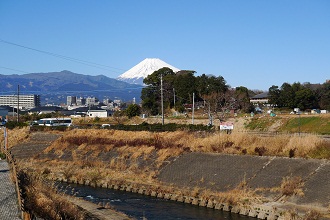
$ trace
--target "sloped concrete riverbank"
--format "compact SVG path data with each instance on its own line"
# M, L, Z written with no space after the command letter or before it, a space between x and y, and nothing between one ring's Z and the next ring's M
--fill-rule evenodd
M324 212L328 211L330 200L330 164L328 160L298 159L270 157L243 156L197 153L191 153L183 155L175 160L160 172L159 179L164 182L177 185L181 187L193 187L198 186L212 189L218 191L223 191L228 189L232 189L244 181L247 186L253 189L262 188L269 189L279 187L283 178L290 177L300 177L303 183L302 190L304 195L285 198L285 196L279 197L275 194L270 194L266 195L271 201L268 206L280 209L290 207L300 210L304 210L311 208Z
M263 189L270 189L279 186L283 178L293 176L301 177L304 183L303 190L304 195L298 195L289 197L283 196L279 197L277 193L268 193L265 195L269 200L266 204L248 205L231 205L212 198L207 199L195 196L165 192L161 187L156 189L147 185L141 185L112 181L101 184L96 184L86 180L78 181L74 179L55 179L58 181L62 181L100 187L109 188L137 193L195 205L237 213L262 219L285 219L283 213L289 209L304 213L311 209L316 210L322 213L326 213L329 204L330 180L330 163L326 160L314 160L264 157L228 155L197 153L187 153L182 156L177 158L171 163L162 169L158 178L167 185L173 185L183 188L193 188L197 186L201 188L207 188L217 191L224 191L232 189L244 181L247 186L252 189L262 188Z
M165 192L160 185L156 188L145 185L134 184L127 182L113 180L109 180L105 182L95 183L87 179L66 178L62 176L57 176L54 180L124 190L192 204L211 208L224 210L260 218L261 219L284 219L282 214L287 210L296 210L302 214L312 209L324 214L329 213L330 189L330 160L297 159L274 157L247 156L237 155L228 155L212 153L198 153L186 152L178 157L169 159L164 167L163 165L155 178L166 186L175 186L179 188L188 188L192 189L196 187L203 189L209 189L216 192L224 192L233 189L244 182L245 186L251 189L268 189L279 188L284 178L291 177L299 177L303 183L301 187L301 195L286 196L269 190L260 193L269 201L262 204L248 206L240 205L233 205L218 201L212 198L207 199L189 195ZM55 140L61 136L59 135L38 133L31 135L31 141L14 146L12 150L18 159L39 158L51 160L69 160L72 156L69 150L65 151L61 156L57 156L53 153L44 154L43 150ZM111 150L102 154L108 154L100 162L105 163L109 163L112 157L116 157L117 153ZM97 160L99 156L95 156L92 160Z

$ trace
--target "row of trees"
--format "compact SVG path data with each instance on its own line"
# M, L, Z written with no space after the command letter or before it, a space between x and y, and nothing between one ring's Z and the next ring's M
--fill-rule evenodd
M306 83L302 84L298 82L299 83L293 83L292 85L288 83L283 83L281 87L273 86L269 88L269 102L275 106L280 108L284 107L291 108L300 108L301 110L312 109L325 109L330 110L330 83L329 81L323 84L314 84Z
M163 101L164 109L169 109L173 108L180 112L185 110L184 105L192 104L193 100L193 94L195 95L194 100L195 102L200 103L211 113L221 119L230 109L241 109L248 112L253 108L250 103L249 98L251 91L244 87L239 87L234 90L227 85L225 79L221 76L206 75L194 76L195 71L188 71L186 70L175 73L169 68L165 67L155 72L144 79L146 87L142 89L141 95L142 103L142 108L150 114L155 115L160 114L161 110L161 88L163 91Z
M161 88L163 95L163 101L164 109L174 109L182 113L187 105L192 104L193 98L193 94L195 95L194 100L197 103L201 103L208 112L221 120L230 110L236 110L247 113L254 111L254 107L250 102L250 98L262 91L252 91L242 86L234 89L227 85L225 79L221 76L206 75L194 76L195 71L184 70L175 73L169 68L165 67L155 72L144 79L146 86L141 92L142 106L143 111L152 115L156 115L161 113ZM330 81L323 84L297 83L290 84L285 82L281 87L273 86L269 88L269 103L280 108L299 108L302 110L320 108L330 110Z

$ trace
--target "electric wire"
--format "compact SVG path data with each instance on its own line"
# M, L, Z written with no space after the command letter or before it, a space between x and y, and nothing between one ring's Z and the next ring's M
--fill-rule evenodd
M0 68L14 71L23 73L30 74L28 72L16 69L2 66L0 66Z
M62 59L67 60L73 62L79 63L84 65L97 68L114 72L125 71L125 70L118 68L92 62L84 60L71 57L62 55L33 48L15 43L0 39L0 42L3 43L18 47L30 50L41 53L56 57Z

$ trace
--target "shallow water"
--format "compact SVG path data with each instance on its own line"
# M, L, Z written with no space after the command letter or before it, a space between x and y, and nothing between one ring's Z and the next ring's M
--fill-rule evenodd
M212 209L204 207L201 207L189 204L177 202L139 194L119 190L100 188L95 188L88 186L73 184L60 183L67 193L76 195L76 196L95 203L104 205L109 204L117 210L122 212L137 219L143 219L143 216L149 220L159 220L163 219L170 220L197 220L201 219L206 220L252 220L253 218L219 210Z

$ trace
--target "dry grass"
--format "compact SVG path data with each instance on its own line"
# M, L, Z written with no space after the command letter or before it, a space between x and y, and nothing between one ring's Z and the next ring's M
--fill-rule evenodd
M316 220L320 219L321 215L322 217L321 213L315 210L311 210L309 211L304 215L303 220Z
M25 204L25 209L32 214L45 219L52 219L56 220L65 219L85 219L85 215L78 207L71 203L65 198L64 194L59 194L54 188L43 183L42 179L38 176L34 174L32 175L21 171L20 174L21 183L23 184L23 192Z
M297 210L293 209L289 209L291 210L287 210L284 214L284 219L289 220L316 220L321 219L322 215L321 213L315 210L310 210L305 213L306 214L302 216L298 214Z
M297 176L293 176L295 177L287 177L283 178L280 189L281 189L281 191L282 195L289 196L295 195L304 196L303 189L302 189L304 184L302 178Z
M297 195L298 196L304 196L303 188L304 186L304 182L300 176L288 176L283 178L280 186L270 189L273 192L278 192L282 198L282 200L288 197Z
M25 127L21 128L15 128L11 130L7 129L8 145L8 147L9 149L14 146L18 144L27 140L29 135L29 127ZM0 142L1 146L4 146L4 130L2 129L0 129Z
M310 154L321 146L330 145L319 137L315 135L296 136L282 135L271 137L264 137L242 132L233 132L231 135L216 133L200 135L184 131L157 133L143 131L139 132L104 130L74 130L65 133L65 135L46 150L48 152L54 149L59 152L65 149L78 147L79 150L108 151L114 148L122 148L121 153L126 152L126 154L134 152L134 158L147 154L156 149L169 149L173 150L175 155L184 151L203 152L212 152L237 154L266 155L273 156L300 157L307 158ZM166 155L162 158L166 159Z

